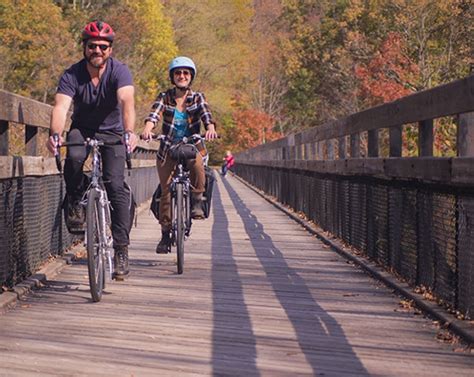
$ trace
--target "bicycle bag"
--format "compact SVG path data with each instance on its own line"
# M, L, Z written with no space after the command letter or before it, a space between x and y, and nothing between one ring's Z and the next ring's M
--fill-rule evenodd
M176 161L183 160L191 160L196 158L197 151L195 146L191 144L179 144L171 147L169 151L170 155L171 158Z
M151 211L157 220L159 220L159 210L161 194L163 192L162 191L160 183L153 194L151 201L150 208Z
M206 175L205 185L205 190L204 195L203 195L205 200L202 201L202 208L206 219L207 218L208 218L210 214L211 208L211 202L212 198L213 188L215 181L214 171L210 168L206 166L204 167L205 171L205 177Z
M128 231L130 232L132 227L134 221L136 225L136 202L131 188L126 181L125 183L124 181L124 186L128 199L129 206L130 222Z

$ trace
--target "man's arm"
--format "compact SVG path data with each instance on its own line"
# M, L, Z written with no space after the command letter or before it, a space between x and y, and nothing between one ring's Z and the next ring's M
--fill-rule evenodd
M118 89L117 94L118 100L121 106L123 119L124 131L130 133L130 141L132 150L134 150L136 146L137 141L134 132L136 116L135 112L134 97L134 86L128 85Z
M51 115L50 128L50 137L47 145L48 149L51 153L55 153L56 143L51 135L58 134L59 136L59 145L63 143L62 135L66 122L67 114L71 104L72 98L67 95L58 93L55 96L55 103L53 107Z

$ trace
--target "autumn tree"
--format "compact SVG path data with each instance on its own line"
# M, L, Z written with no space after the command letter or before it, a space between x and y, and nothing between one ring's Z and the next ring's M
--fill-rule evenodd
M62 18L61 9L49 1L37 0L0 0L0 73L0 88L49 103L54 95L57 83L57 79L66 66L72 62L77 55L75 42L68 30L68 25Z

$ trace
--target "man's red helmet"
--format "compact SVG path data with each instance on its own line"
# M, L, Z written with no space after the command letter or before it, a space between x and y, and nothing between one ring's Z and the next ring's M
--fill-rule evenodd
M110 25L102 21L93 21L86 25L82 33L82 40L85 41L93 38L106 40L110 42L113 42L115 35L114 31Z

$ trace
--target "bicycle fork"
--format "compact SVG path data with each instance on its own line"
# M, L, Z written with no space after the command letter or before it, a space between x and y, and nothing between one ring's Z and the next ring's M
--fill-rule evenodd
M113 241L111 231L108 225L110 222L110 215L109 208L110 202L107 197L105 191L101 190L98 190L99 194L99 199L97 209L97 221L98 227L97 231L98 235L98 242L99 254L103 257L102 261L106 263L109 278L111 279L113 275L113 258L112 247ZM87 240L87 236L85 239Z

